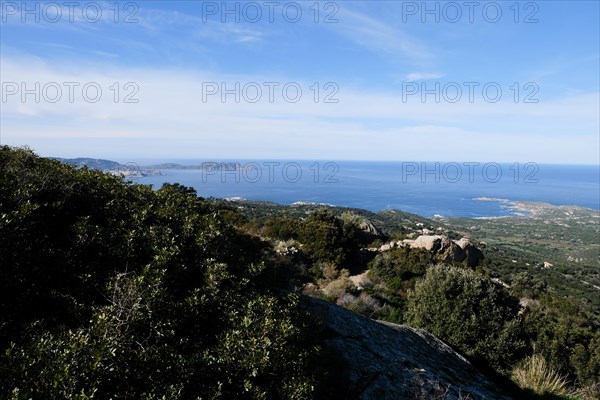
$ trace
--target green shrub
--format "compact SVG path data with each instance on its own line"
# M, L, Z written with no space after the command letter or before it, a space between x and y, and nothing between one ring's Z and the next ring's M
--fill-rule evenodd
M469 270L455 267L437 266L429 269L424 278L417 283L414 291L408 297L407 320L410 325L426 330L455 347L474 360L506 372L524 347L524 343L520 336L520 324L518 300L512 297L501 287Z
M562 299L547 296L543 296L540 305L532 304L525 312L525 328L536 353L540 354L544 358L551 368L556 370L570 380L584 386L596 383L600 374L600 333L594 324L593 319L584 312L577 303Z
M264 264L265 254L271 251L264 242L244 234L229 222L237 220L232 210L219 208L197 197L194 190L178 185L166 185L157 191L148 186L127 184L123 179L93 170L76 168L51 160L38 157L30 151L0 147L0 340L0 398L39 399L134 398L311 398L317 383L317 371L313 366L316 350L312 325L298 309L296 298L280 298L264 276L272 267Z
M378 254L369 264L369 277L376 282L383 283L387 286L389 290L396 293L413 287L416 280L424 275L428 267L433 261L432 254L426 250L422 249L413 249L406 247L402 247Z

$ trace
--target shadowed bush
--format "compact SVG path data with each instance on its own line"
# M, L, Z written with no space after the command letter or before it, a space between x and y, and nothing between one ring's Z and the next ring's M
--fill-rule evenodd
M121 178L90 169L78 169L52 160L40 158L27 149L0 148L0 394L0 398L29 399L146 398L150 399L227 398L313 398L318 370L317 349L311 321L298 309L295 296L280 297L264 277L270 270L263 256L269 249L265 243L242 233L228 221L234 220L231 210L224 210L197 197L194 190L177 185L167 185L156 191L148 186L128 184Z

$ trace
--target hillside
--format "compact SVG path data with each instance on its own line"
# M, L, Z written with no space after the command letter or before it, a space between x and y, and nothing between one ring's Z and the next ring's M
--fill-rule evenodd
M600 327L600 211L581 207L569 206L555 206L545 203L503 202L516 213L514 217L474 218L439 218L429 219L398 210L385 210L375 213L366 210L337 207L326 207L335 214L351 213L368 221L376 229L378 244L393 239L413 239L424 233L428 235L442 234L454 239L465 237L471 238L484 252L486 256L482 266L487 268L490 275L510 283L517 274L527 273L548 284L550 290L563 297L571 299L593 314ZM316 204L301 204L286 206L273 203L242 200L223 201L215 199L218 204L235 206L236 210L251 220L262 221L280 217L302 218L324 206Z
M488 265L502 279L510 281L515 274L525 272L548 283L560 295L577 301L594 312L596 318L600 317L600 211L574 206L555 206L547 203L509 202L507 206L522 216L482 219L447 219L440 221L454 229L462 235L474 237L483 242L490 260Z
M312 204L299 204L288 206L242 200L213 201L244 215L238 222L253 233L270 238L279 253L292 258L302 271L299 284L308 294L319 296L372 318L404 324L416 324L436 333L484 369L495 363L494 369L502 370L529 354L542 354L554 369L577 385L591 383L589 399L598 396L600 376L600 320L598 310L598 289L596 283L599 267L597 258L598 236L597 211L578 207L560 207L537 203L518 204L518 216L486 219L427 219L396 210L387 210L376 213L358 209L350 209ZM490 281L508 293L510 298L519 302L519 306L508 314L518 311L519 327L502 355L473 351L478 346L477 327L467 328L461 323L466 315L458 313L455 321L441 327L432 322L420 321L409 313L415 285L423 281L433 263L453 264L465 268L464 258L456 258L456 249L444 248L444 243L470 243L483 252L483 259L473 268L483 280L478 285ZM306 227L314 226L316 217L329 228L305 233ZM481 337L491 334L492 325L480 331ZM456 330L472 338L468 340L453 335ZM435 308L422 307L422 312L440 312ZM493 361L497 356L509 356L504 362ZM423 249L415 248L415 240L425 245ZM441 312L438 317L448 319L451 314ZM426 252L427 243L439 242ZM535 246L531 246L532 238L541 238ZM449 308L460 299L454 298L448 303ZM490 304L503 304L497 299ZM555 260L567 260L563 265ZM448 296L446 291L436 295Z
M579 298L562 296L550 283L529 275L510 275L508 283L493 278L496 255L475 236L464 238L457 223L428 220L399 211L370 212L305 204L294 206L200 198L194 189L170 183L157 190L125 181L124 177L39 157L27 149L0 148L0 398L23 399L146 398L193 398L310 399L353 398L444 399L473 398L596 399L600 369L600 334L589 305ZM542 385L533 386L532 360L544 360Z

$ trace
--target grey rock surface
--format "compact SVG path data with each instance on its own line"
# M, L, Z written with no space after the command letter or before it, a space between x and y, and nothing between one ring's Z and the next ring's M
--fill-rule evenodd
M360 229L366 233L376 236L379 236L381 233L377 228L370 220L366 219L365 218L359 226L359 230Z
M448 237L439 235L422 235L409 244L414 248L419 248L427 250L435 254L437 259L443 262L462 262L466 260L467 266L471 268L477 266L484 257L482 252L466 238L462 238L457 241L451 241Z
M343 361L353 398L368 400L403 399L492 399L507 400L511 398L500 394L500 390L480 373L464 358L443 342L427 332L401 325L377 321L365 317L323 300L303 296L301 304L308 312L324 324L326 332L325 347L330 351L340 356Z

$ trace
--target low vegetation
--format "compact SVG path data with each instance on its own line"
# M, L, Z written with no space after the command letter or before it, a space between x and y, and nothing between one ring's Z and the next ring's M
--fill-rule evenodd
M525 359L512 373L514 379L520 387L531 390L538 395L545 395L547 394L561 396L566 396L570 395L568 388L568 381L556 371L548 366L544 358L538 355L534 355Z
M490 224L485 221L484 263L470 269L463 263L440 263L429 251L408 246L379 249L385 243L418 236L425 228L458 240L465 233L476 239L478 230L465 228L465 221L433 221L397 211L372 212L312 205L281 206L270 203L234 202L198 197L194 189L170 183L157 190L88 168L80 169L34 155L30 150L0 147L0 398L17 399L143 398L147 399L208 398L332 398L332 388L343 386L342 378L331 374L332 360L321 351L321 328L299 308L300 293L321 297L371 318L401 323L428 330L446 342L496 380L513 381L533 396L588 399L600 397L600 324L594 302L570 283L563 285L552 277L556 271L513 267L539 262L549 254L509 246L505 235L494 244ZM439 398L444 398L444 387L438 387ZM584 264L598 268L590 259Z
M297 297L277 295L267 284L273 277L268 246L231 225L222 209L197 197L193 190L170 184L156 191L147 186L129 185L120 178L89 169L79 170L56 161L39 158L29 151L1 147L0 152L0 304L0 397L13 399L160 398L312 398L317 382L317 349L311 324L297 308Z

